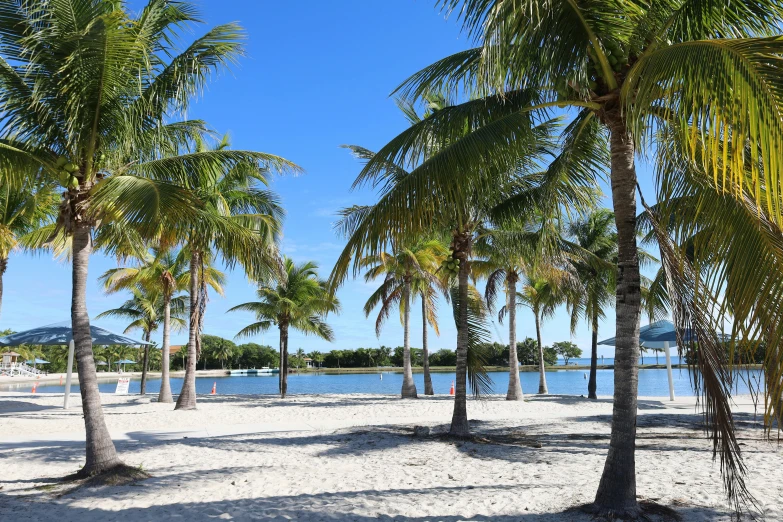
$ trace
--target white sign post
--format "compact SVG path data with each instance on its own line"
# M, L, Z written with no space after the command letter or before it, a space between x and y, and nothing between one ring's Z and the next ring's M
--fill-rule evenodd
M116 391L115 389L115 394L120 395L127 395L129 392L129 388L130 378L119 378L117 384Z
M673 401L675 400L675 396L673 380L671 362L670 349L668 341L664 341L664 347L669 389L670 396L670 400Z
M71 389L72 371L75 345L72 339L69 344L69 348L67 364L67 371L65 387L64 394L64 409L68 409L69 405L69 397Z

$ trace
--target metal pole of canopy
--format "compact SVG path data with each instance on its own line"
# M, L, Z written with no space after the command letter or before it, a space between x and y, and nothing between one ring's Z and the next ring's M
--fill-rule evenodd
M69 397L71 389L72 371L75 345L72 339L69 344L68 360L67 365L67 371L65 387L64 394L64 409L68 409L69 405Z
M669 342L664 340L664 346L666 362L670 398L671 402L675 400L675 396L673 380L671 362Z

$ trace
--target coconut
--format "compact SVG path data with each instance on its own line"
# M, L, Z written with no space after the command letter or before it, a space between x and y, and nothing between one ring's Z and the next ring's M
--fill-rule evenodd
M68 188L70 188L75 189L79 187L79 180L74 176L70 176L69 180L68 181Z
M56 166L59 168L62 168L68 161L66 157L62 156L58 157L58 158L56 162Z
M63 168L68 172L71 173L76 172L79 168L76 164L72 163L66 163Z
M66 187L68 186L70 175L68 172L64 171L60 171L58 174L58 178L61 186Z

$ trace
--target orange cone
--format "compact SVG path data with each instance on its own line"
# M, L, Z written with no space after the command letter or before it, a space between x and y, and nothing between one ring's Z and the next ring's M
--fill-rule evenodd
M216 393L216 382L214 382L213 385L211 392L211 395L215 395Z
M455 394L454 381L452 381L450 389L449 394L453 396Z

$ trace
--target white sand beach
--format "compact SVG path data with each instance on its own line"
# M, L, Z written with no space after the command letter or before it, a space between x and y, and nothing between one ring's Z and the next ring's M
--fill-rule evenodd
M141 467L153 477L135 485L80 489L63 494L55 479L78 470L84 459L82 418L78 394L69 412L61 409L61 395L0 394L0 521L215 520L401 520L588 521L590 516L566 510L592 500L603 465L610 429L611 399L594 401L568 396L528 396L526 402L510 403L497 397L467 404L476 435L508 437L485 442L454 443L435 436L447 429L453 403L449 396L423 397L415 401L376 395L339 395L275 397L221 396L200 397L198 411L174 412L172 405L153 402L153 397L103 395L106 422L126 463ZM639 497L674 507L686 521L730 521L732 513L721 487L719 463L711 460L711 444L701 431L694 399L641 398L638 424L637 467ZM783 520L783 450L778 444L765 441L750 397L736 397L739 432L749 473L748 482L766 520ZM414 425L431 427L431 436L413 437Z

